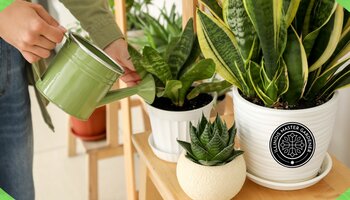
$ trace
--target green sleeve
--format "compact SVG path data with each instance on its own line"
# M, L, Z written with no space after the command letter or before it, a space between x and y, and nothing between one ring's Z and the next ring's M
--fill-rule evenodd
M123 37L123 35L116 23L114 16L110 10L107 0L60 0L80 22L82 26L82 28L86 30L89 34L94 43L101 48L105 48L108 44L115 40Z

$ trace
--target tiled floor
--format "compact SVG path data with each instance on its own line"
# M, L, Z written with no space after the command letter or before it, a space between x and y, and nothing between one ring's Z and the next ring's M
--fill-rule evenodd
M79 155L70 159L67 155L67 125L68 117L65 113L51 103L48 107L51 116L56 129L55 133L51 132L42 119L38 105L35 98L32 98L32 111L34 131L34 173L36 192L36 200L86 200L88 191L87 178L87 158L83 151L82 145L79 144L78 149ZM99 200L122 200L126 199L126 192L123 157L115 157L109 159L103 160L99 162ZM32 87L30 90L31 97L34 97ZM135 130L136 132L143 130ZM137 110L132 112L137 112Z

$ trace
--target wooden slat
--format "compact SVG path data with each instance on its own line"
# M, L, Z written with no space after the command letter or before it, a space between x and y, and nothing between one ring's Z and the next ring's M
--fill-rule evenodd
M187 22L190 18L194 18L195 21L195 14L197 2L197 0L182 0L182 25L184 28ZM194 25L195 27L195 22Z

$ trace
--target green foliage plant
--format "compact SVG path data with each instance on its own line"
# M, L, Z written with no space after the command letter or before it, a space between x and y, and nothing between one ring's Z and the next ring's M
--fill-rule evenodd
M216 82L199 83L199 81L211 78L215 71L215 62L211 59L200 59L200 53L201 53L196 35L194 32L193 19L190 19L187 23L179 38L175 40L168 45L164 54L161 54L151 47L145 46L141 54L129 45L129 52L134 65L141 78L148 74L152 74L156 81L157 91L157 97L164 97L170 99L174 105L181 107L183 106L186 98L189 100L194 98L199 94L213 92L220 90L224 87L228 87L232 86L226 81Z
M350 24L349 13L333 0L225 0L220 4L214 0L201 0L211 13L207 13L197 9L197 29L200 46L205 57L213 59L216 65L218 74L233 85L237 87L245 98L258 102L268 107L298 108L304 105L311 107L328 100L333 94L335 90L349 86L350 80L350 65L345 63L350 59Z
M191 143L188 142L177 140L180 145L186 150L186 157L192 161L199 164L207 166L214 166L223 165L230 162L238 156L244 153L243 151L234 149L234 144L236 132L236 129L234 125L228 129L226 123L217 115L215 120L212 123L206 119L203 115L196 128L190 122L190 133Z

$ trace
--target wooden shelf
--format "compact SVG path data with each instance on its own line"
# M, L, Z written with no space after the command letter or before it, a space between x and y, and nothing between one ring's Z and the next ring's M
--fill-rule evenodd
M350 186L350 169L348 168L334 157L332 155L333 165L332 169L326 177L316 184L310 187L304 189L292 191L279 191L263 187L254 183L247 178L241 191L236 195L235 200L260 199L277 200L281 199L286 200L305 199L309 200L324 199L336 199L341 194L345 192ZM163 199L172 200L183 200L190 199L179 186L176 176L176 164L164 161L155 156L148 144L148 137L150 133L148 132L133 136L133 143L140 156L141 165L147 169L140 169L140 171L148 171L140 176L147 176L153 185L145 187L146 183L141 183L142 186L139 193L143 195L139 199L147 199L147 197L156 197L158 191ZM147 190L145 188L157 188L157 192L149 190L143 192L141 189ZM232 124L233 116L226 119L228 124ZM147 180L147 177L140 177L143 181Z

